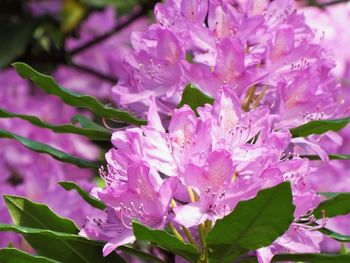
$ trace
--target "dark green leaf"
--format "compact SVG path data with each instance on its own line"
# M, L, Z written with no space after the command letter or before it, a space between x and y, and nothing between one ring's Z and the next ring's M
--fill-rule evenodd
M81 159L68 154L61 151L43 143L31 140L4 130L0 129L0 138L5 138L12 139L16 140L29 149L36 152L49 154L49 155L58 160L64 162L70 163L82 168L98 168L99 164L97 163Z
M10 196L5 196L5 201L13 220L15 224L25 229L15 229L18 231L26 231L29 233L23 235L26 240L35 250L39 255L48 257L62 262L89 263L112 263L125 262L116 254L111 254L107 257L103 257L102 252L102 248L103 244L85 239L77 236L79 230L72 221L58 216L45 205L32 202L22 197ZM36 233L34 231L41 231Z
M106 207L104 203L92 196L88 193L84 191L81 187L76 184L77 183L66 181L62 181L64 182L59 182L59 183L64 189L68 191L72 190L76 190L83 199L88 203L94 207L99 209L104 210Z
M133 222L133 229L136 239L142 241L148 241L154 243L158 246L175 254L179 255L184 258L192 262L197 262L199 257L199 253L197 249L191 244L183 242L174 236L163 230L156 230L148 228L136 222Z
M57 125L53 125L49 123L43 121L38 118L39 117L28 115L12 113L3 109L0 109L0 118L19 118L27 121L39 127L49 129L57 133L72 133L82 135L90 139L95 140L100 140L109 141L111 137L111 133L109 130L102 127L96 124L97 127L82 128L75 126L71 124Z
M348 160L350 159L350 155L331 154L328 155L328 156L330 160ZM310 160L321 160L320 156L316 155L302 155L299 157L304 158L306 158Z
M207 237L207 244L212 253L210 253L211 262L230 262L237 257L249 251L270 245L271 243L285 232L293 221L293 217L294 207L292 203L292 196L290 184L286 182L274 187L260 191L254 199L240 202L231 214L217 221L214 227Z
M197 88L192 84L188 84L190 85L187 85L183 92L181 101L180 102L177 107L178 108L182 107L184 104L189 105L195 113L197 108L205 105L206 104L213 104L214 100L214 99L205 94Z
M338 194L334 194L333 197L326 200L320 203L320 204L313 212L316 218L318 218L318 219L323 217L323 212L324 210L325 217L330 217L328 218L334 217L340 215L344 215L350 213L350 193L340 193Z
M86 117L82 115L76 114L71 118L71 122L75 124L78 123L82 126L81 127L88 129L95 129L99 130L108 131L110 134L110 131L104 127L94 122Z
M38 256L34 256L13 248L5 248L0 250L0 262L3 263L53 263L58 262L47 258Z
M322 134L327 132L328 131L338 131L345 127L350 121L350 117L347 117L347 118L331 120L318 120L307 123L295 128L290 129L290 131L293 137L306 137L313 134Z
M282 254L280 255L275 255L272 260L272 262L284 262L288 261L295 262L303 262L326 263L341 263L350 262L350 255L329 254Z
M136 249L130 246L126 245L125 245L117 248L117 250L121 251L127 254L132 255L143 260L145 260L154 263L165 263L165 262L156 257L152 255Z
M338 233L326 228L323 228L319 229L319 231L331 238L340 242L350 242L350 236L346 235L341 235L343 234Z
M0 28L0 69L8 65L17 57L23 54L25 50L27 45L28 45L32 38L33 33L36 27L36 23L32 20L28 20L15 24L14 23L5 25L3 22Z
M12 63L19 75L24 78L28 78L32 80L36 85L47 93L52 95L57 96L63 100L67 104L73 106L90 110L98 116L121 121L132 124L138 125L142 125L147 123L146 121L132 116L127 112L113 108L113 107L103 105L102 103L98 101L95 97L84 95L79 94L59 86L52 77L42 74L38 72L29 66L24 63L16 62L18 63Z

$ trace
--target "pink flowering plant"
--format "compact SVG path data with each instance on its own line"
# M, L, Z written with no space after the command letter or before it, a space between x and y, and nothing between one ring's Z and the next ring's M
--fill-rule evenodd
M67 38L66 42L72 62L58 66L52 73L65 88L58 84L55 79L22 62L12 63L13 68L0 71L1 94L0 123L0 187L4 202L0 201L0 262L157 262L191 262L195 263L238 262L350 262L350 255L347 251L350 206L349 181L344 171L349 171L350 148L349 144L350 100L347 81L349 74L347 68L340 74L329 48L306 21L303 13L292 0L166 0L154 6L154 23L148 26L142 15L147 13L142 2L135 10L136 23L122 16L116 24L114 8L107 8L89 17L81 26L81 39ZM31 0L27 7L34 17L49 12L55 17L62 3L50 0L41 5ZM90 49L94 44L94 35L102 22L106 25L97 45ZM122 29L118 22L131 27L111 38L108 32ZM126 44L131 33L131 44L118 53L117 46ZM115 106L104 104L110 94ZM72 31L68 22L62 30Z

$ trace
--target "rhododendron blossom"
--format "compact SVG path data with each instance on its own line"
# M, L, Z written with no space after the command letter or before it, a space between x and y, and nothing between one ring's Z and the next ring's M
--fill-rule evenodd
M241 109L239 100L230 86L223 86L213 106L207 105L198 109L199 117L187 106L175 110L169 125L169 133L165 132L155 108L154 100L150 101L149 125L138 128L133 128L114 132L112 140L116 148L111 149L106 156L109 165L107 171L100 171L107 184L106 188L95 190L98 198L108 205L107 214L99 218L90 218L81 234L97 239L108 241L103 253L108 254L118 246L134 241L131 225L131 220L137 220L150 227L163 229L169 223L189 228L195 227L207 221L212 223L230 213L240 201L253 198L259 190L274 186L284 181L291 181L293 191L293 200L296 207L295 214L296 221L318 205L319 199L314 190L306 188L304 181L309 172L309 161L298 158L290 160L284 158L284 152L290 141L290 133L286 130L272 131L270 116L267 108L260 107L250 112L245 112ZM301 235L308 235L308 231L295 225L296 233L290 236L297 239Z

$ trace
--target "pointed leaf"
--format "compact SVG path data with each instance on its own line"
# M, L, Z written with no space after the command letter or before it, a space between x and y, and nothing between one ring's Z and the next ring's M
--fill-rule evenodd
M59 182L59 183L64 189L68 191L72 190L76 190L83 199L88 203L94 207L100 209L100 210L104 210L106 207L106 205L102 202L85 191L79 186L76 183L68 181L61 181L63 182Z
M214 100L214 99L205 94L197 88L192 84L188 84L190 85L187 85L183 92L181 101L180 102L177 107L177 108L181 108L185 104L191 107L191 108L195 113L197 108L205 105L206 104L213 104Z
M340 242L350 242L350 236L348 235L343 235L339 233L338 233L326 228L320 228L319 231L331 238Z
M111 137L111 133L109 130L97 125L97 127L91 128L81 128L71 124L58 125L54 125L43 121L38 118L39 117L28 115L12 113L3 109L0 109L0 118L19 118L27 121L36 126L49 129L57 133L70 133L82 135L90 139L95 140L100 140L109 141Z
M45 256L63 262L88 263L112 263L125 262L116 254L111 254L107 257L103 257L102 252L102 248L103 244L85 239L77 236L79 230L71 220L61 217L57 215L45 205L30 201L22 197L12 196L4 196L5 201L11 216L15 224L24 228L17 228L16 231L28 231L23 235L27 242L34 248L38 255ZM35 233L38 229L41 231Z
M330 160L346 160L350 159L350 155L331 154L328 155L328 156ZM302 158L306 158L310 160L321 160L321 159L319 155L301 155L300 157Z
M17 62L12 64L18 73L22 78L28 78L32 80L37 86L47 93L58 97L62 100L67 104L73 106L90 110L98 116L121 121L132 124L138 125L142 125L147 123L146 121L135 117L124 111L116 109L112 107L103 105L102 103L98 101L95 97L79 94L59 86L53 78L49 76L40 73L24 63Z
M331 120L318 120L307 123L295 128L290 129L290 131L293 137L306 137L313 134L321 134L325 133L329 131L338 131L345 127L350 121L350 117L347 117L347 118Z
M48 154L54 158L60 161L70 163L82 168L97 168L100 166L98 163L78 158L54 148L46 144L36 141L31 140L26 138L9 132L4 130L0 129L0 138L5 138L12 139L16 140L27 148L31 150L36 152Z
M183 242L174 236L163 230L156 230L148 228L137 222L132 223L134 233L137 240L144 241L148 241L154 243L158 246L175 254L179 255L184 258L192 262L197 262L199 257L199 253L197 249L191 244Z
M323 212L325 215L325 217L331 218L340 215L344 215L350 213L350 193L337 193L339 194L334 193L332 197L320 203L318 207L315 209L313 213L317 219L324 217L323 216Z
M279 255L275 255L272 260L272 262L308 262L327 263L341 263L350 262L350 254L346 255L334 254L281 254Z
M292 203L292 196L290 184L286 182L271 188L260 191L254 199L240 202L231 214L217 221L214 227L207 237L207 244L212 253L210 253L211 262L230 262L237 257L249 251L270 245L274 240L283 235L293 221L293 217L294 207Z
M5 263L58 263L58 262L48 258L38 256L34 256L13 248L5 248L0 250L0 262Z

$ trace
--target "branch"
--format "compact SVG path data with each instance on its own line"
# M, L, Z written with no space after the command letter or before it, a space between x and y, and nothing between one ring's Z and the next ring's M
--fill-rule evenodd
M83 72L94 76L99 78L110 82L114 84L116 84L118 81L118 79L112 76L108 75L105 74L88 67L83 65L72 63L71 63L67 65L73 68Z
M116 25L113 29L91 40L74 49L69 52L69 55L72 56L85 50L105 40L114 34L119 32L143 16L146 15L149 10L152 9L155 3L154 1L150 1L152 2L145 5L144 5L135 12Z

